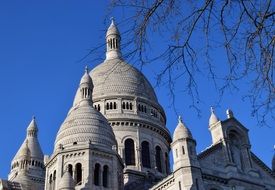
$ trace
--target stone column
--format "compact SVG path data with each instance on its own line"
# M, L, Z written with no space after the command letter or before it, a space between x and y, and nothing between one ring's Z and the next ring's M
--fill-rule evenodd
M117 108L118 112L118 113L122 113L122 98L118 98L117 100L118 100Z
M140 141L139 126L137 128L137 134L136 149L136 153L135 157L136 165L139 171L140 169L141 171L142 165L142 161L140 160L142 160L141 156L141 152Z
M138 109L137 108L137 97L135 97L133 103L133 108L134 114L137 114L138 110L137 112Z
M105 99L101 102L103 102L102 109L102 114L105 115L106 114L106 110L105 105L106 100Z

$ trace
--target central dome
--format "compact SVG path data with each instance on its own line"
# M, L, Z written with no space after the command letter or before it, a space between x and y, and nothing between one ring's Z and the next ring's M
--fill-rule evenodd
M93 99L95 100L100 97L100 98L114 96L134 96L146 99L157 103L157 99L154 90L148 81L145 77L139 70L127 63L120 59L110 59L105 61L93 69L90 74L93 79L94 87L93 95Z
M113 145L117 145L116 144L115 136L111 127L108 123L107 119L99 112L93 108L92 95L93 87L93 83L88 73L88 69L86 69L85 73L81 79L79 87L77 94L78 100L77 104L73 105L67 116L65 120L61 126L58 132L55 143L55 151L57 151L60 146L62 147L73 146L77 144L82 144L87 143L92 144L98 147L102 147L106 149L112 149Z

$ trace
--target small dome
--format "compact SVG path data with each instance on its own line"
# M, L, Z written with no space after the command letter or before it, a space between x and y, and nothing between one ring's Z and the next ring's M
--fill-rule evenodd
M118 35L119 37L120 34L118 29L114 21L114 19L112 19L111 23L108 29L106 34L106 38L110 35Z
M218 122L219 120L215 114L214 111L213 107L211 107L211 114L209 120L209 126L210 126Z
M112 129L107 120L100 112L93 108L92 102L92 98L87 91L85 94L88 95L87 97L78 95L78 99L74 106L70 110L65 120L61 126L58 132L55 142L55 152L59 149L60 145L64 147L68 145L74 145L80 143L86 143L88 142L99 147L103 147L107 149L112 149L113 145L116 145L116 140ZM80 82L77 95L83 87L82 81L92 83L92 80L88 73L87 68L86 71ZM89 90L92 90L92 86L88 85Z
M74 188L74 181L72 177L68 171L65 171L65 172L62 177L58 185L58 190L73 190Z
M76 106L72 108L67 117L61 126L58 132L55 142L55 151L57 150L60 144L64 146L69 145L73 145L73 143L86 143L90 141L91 144L97 145L108 149L112 149L112 146L116 144L115 136L111 127L105 117L101 113L94 109L92 105L87 100L82 102Z
M91 78L89 74L88 68L86 65L85 70L85 72L81 79L80 84L86 84L90 86L93 86L93 83Z
M181 117L179 117L179 121L177 126L174 132L173 137L173 141L175 141L182 138L188 138L193 139L192 135L190 131L184 124L182 121Z

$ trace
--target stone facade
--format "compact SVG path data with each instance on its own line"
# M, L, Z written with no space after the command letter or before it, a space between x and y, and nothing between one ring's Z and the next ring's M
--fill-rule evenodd
M27 129L27 136L11 164L11 170L8 180L0 180L0 190L10 190L14 189L31 190L113 190L213 190L275 190L275 154L272 169L268 168L256 155L252 153L247 129L235 118L231 110L227 110L227 119L223 121L219 120L212 109L209 121L209 129L212 136L212 143L207 149L200 153L196 154L196 141L193 137L191 132L180 118L172 139L166 125L166 115L158 100L153 88L144 75L138 70L123 60L120 48L121 37L118 29L113 20L106 34L106 60L89 72L87 68L79 84L72 107L69 111L56 136L53 153L49 156L43 156L37 137L38 128L34 118ZM171 172L169 157L170 148L173 155L173 168Z

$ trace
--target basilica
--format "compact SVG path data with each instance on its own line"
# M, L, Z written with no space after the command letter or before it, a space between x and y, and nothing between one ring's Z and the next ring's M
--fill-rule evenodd
M106 33L106 60L90 71L86 67L71 107L58 132L54 144L54 149L51 155L44 155L39 143L38 134L39 128L34 117L26 130L26 138L11 162L11 168L7 180L0 178L0 190L150 190L275 190L275 154L272 160L272 168L270 168L257 157L252 151L247 128L240 123L229 108L226 112L227 119L219 120L212 107L209 120L209 128L212 138L212 143L205 150L198 154L196 150L196 139L193 138L192 133L180 117L175 125L175 129L172 136L166 126L166 117L165 112L159 102L152 86L143 74L137 69L124 61L120 48L121 38L117 25L112 21ZM170 160L169 156L170 150L173 155L172 168L170 168Z

